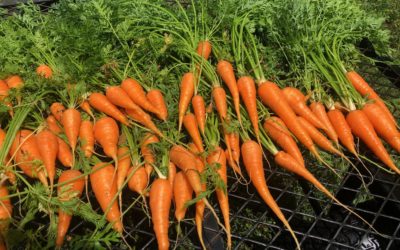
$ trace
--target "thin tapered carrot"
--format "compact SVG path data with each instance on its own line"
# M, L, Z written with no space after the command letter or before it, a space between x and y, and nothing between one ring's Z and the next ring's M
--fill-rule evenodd
M263 165L263 155L261 147L259 144L251 140L246 140L242 145L241 149L243 162L245 166L251 181L259 194L264 201L271 209L287 228L291 234L296 243L297 248L300 249L300 246L296 236L281 210L271 194L268 187L265 179L265 175Z
M57 158L61 163L63 166L72 168L73 166L73 155L69 146L64 140L58 137L57 136L58 147Z
M163 137L163 133L159 130L152 120L150 115L139 108L140 109L135 110L131 109L127 109L125 110L128 115L135 121L141 124L156 134L161 137Z
M61 122L64 128L64 131L68 140L69 144L72 149L73 153L75 150L78 139L81 122L81 115L79 111L73 108L69 108L63 112L63 114L61 118Z
M46 119L46 124L50 131L51 131L56 134L60 134L62 131L62 130L58 124L56 119L53 115L49 115Z
M81 122L81 124L79 132L79 136L81 148L84 153L85 157L90 158L92 155L94 151L94 145L95 141L93 128L93 124L90 120L85 120Z
M108 100L106 96L101 93L92 93L89 97L88 101L91 106L95 109L103 113L112 117L125 125L129 125L128 119L127 118L117 107Z
M185 203L191 200L193 191L191 186L184 173L184 172L181 171L176 174L175 179L173 185L173 196L175 204L175 218L177 219L178 223L182 220L184 219L186 212L187 208L185 205Z
M140 148L145 164L145 168L148 175L149 176L150 176L153 170L153 168L152 164L156 163L155 162L155 157L153 152L149 145L153 143L158 143L159 141L158 137L151 133L146 133L143 138L141 144Z
M7 249L6 244L6 239L4 239L8 232L9 225L12 217L13 207L10 199L9 196L8 188L3 183L0 187L0 249Z
M117 179L117 188L120 189L123 187L123 184L128 174L128 171L131 165L131 161L129 152L129 148L125 146L118 148L117 154L118 160Z
M360 110L353 110L347 115L346 120L350 127L353 134L361 139L376 156L385 164L391 169L400 175L400 171L393 162L390 156L383 145L376 133L373 126L366 115Z
M366 96L370 99L375 100L377 104L381 107L383 111L392 122L397 126L397 122L393 115L384 102L379 96L369 85L357 72L353 71L350 71L345 74L347 78L353 86L362 96Z
M182 125L184 116L191 100L194 94L194 87L195 89L194 82L194 76L192 72L188 72L183 75L180 86L180 96L178 106L178 116L179 114L178 123L178 129L180 132Z
M305 166L304 159L299 148L297 144L292 137L283 131L284 130L281 126L281 125L277 123L275 119L274 119L269 118L264 121L263 127L272 140L276 142L283 150L289 154L295 159L303 166Z
M202 140L199 131L198 126L195 115L191 114L193 113L188 113L184 116L183 121L183 123L185 128L189 134L195 144L201 153L202 152L204 151Z
M159 250L169 250L168 226L169 228L169 215L172 197L172 188L168 180L164 179L157 179L151 184L150 195L150 207L152 218L153 224L153 228L156 235Z
M357 153L355 147L354 138L350 127L347 122L345 117L342 112L338 109L333 109L328 111L327 115L338 136L339 140L352 154L357 155Z
M309 121L314 126L318 128L326 130L325 126L323 124L317 117L310 109L306 104L306 98L301 92L301 91L296 88L292 87L286 87L282 89L282 93L284 96L286 100L294 112L298 115Z
M85 184L85 182L81 172L77 170L65 170L60 176L58 180L58 186L57 190L59 199L62 202L66 202L74 198L79 198L82 194ZM63 245L64 239L70 225L72 215L60 208L58 214L58 220L56 242L56 246L60 248Z
M58 102L55 102L51 104L50 109L51 114L57 119L57 121L61 122L61 118L63 114L63 113L66 109L63 104L62 104Z
M232 156L234 161L238 164L239 164L240 160L240 140L239 133L235 132L230 132L232 133L227 133L226 137L229 142L229 144L231 151Z
M238 87L239 93L244 103L255 133L255 134L258 140L259 138L258 116L257 107L257 93L254 81L251 77L244 76L246 77L243 77L239 78L237 85Z
M46 169L49 180L51 190L53 190L54 179L55 175L56 167L56 161L59 147L58 142L57 136L49 130L47 129L43 129L43 130L36 134L36 139L39 146L39 151L41 156L43 160L43 163Z
M83 100L85 101L82 101L79 107L89 115L90 115L90 117L94 118L94 114L93 113L90 105L88 101L87 100Z
M122 233L123 227L121 219L121 215L116 197L117 195L117 187L116 178L114 177L115 169L113 165L102 162L100 162L93 167L93 171L90 175L90 180L92 189L99 204L103 212L106 213L106 218L109 222L113 224L113 228L119 233Z
M187 144L189 151L195 155L195 156L199 156L201 154L199 150L196 145L192 142L191 142Z
M227 103L226 94L225 90L221 87L219 86L217 86L213 88L212 93L213 98L217 112L218 113L221 120L225 121L225 120L227 116Z
M168 165L168 180L170 183L171 187L175 186L174 185L174 181L176 176L176 170L177 172L175 164L171 162L169 162Z
M241 122L240 107L240 99L239 92L234 72L233 67L228 61L222 60L218 62L217 67L217 71L219 75L227 86L228 87L232 97L237 117L240 123Z
M143 109L147 111L151 112L155 114L158 114L159 112L146 97L146 94L141 85L139 82L131 78L126 78L128 79L123 80L120 86L127 94L134 103L139 106Z
M46 79L48 79L52 78L53 72L51 68L47 65L41 64L43 65L39 65L36 69L36 71L37 75L42 77Z
M131 176L131 177L128 181L128 186L130 190L139 194L144 197L145 193L145 191L149 183L149 178L147 173L144 167L140 166L142 167L138 167L136 171L132 174L132 172L135 168L136 167L131 167L128 172L127 176Z
M228 149L226 149L225 152L226 157L228 161L228 165L236 172L234 173L240 174L238 175L243 176L242 172L240 168L234 160L229 158L230 157L229 154Z
M398 152L400 152L400 134L395 125L391 122L390 118L385 115L381 107L376 103L368 103L361 109L366 115L373 126L378 135L379 135L392 147Z
M338 145L339 141L338 140L338 136L333 126L330 121L328 116L324 105L320 102L313 102L310 104L310 108L311 110L314 114L323 124L325 128L325 131L329 138L332 140Z
M196 228L198 235L200 243L203 249L206 249L205 244L203 238L203 227L204 213L206 205L204 201L202 200L201 200L195 203L195 220ZM199 156L195 156L195 166L199 174L203 174L205 169L205 164L203 158L202 159L200 155ZM202 182L201 185L202 192L205 192L207 189L207 182ZM198 155L200 152L197 150ZM187 174L184 175L187 176Z
M118 125L114 119L109 117L104 117L98 120L97 120L95 124L93 129L94 135L95 140L100 143L102 147L105 154L106 155L110 157L116 162L118 162L117 155L118 148L117 147L119 136L119 129Z
M196 117L197 122L201 133L204 134L205 130L206 118L206 109L204 100L202 96L200 95L195 95L192 99L192 105L194 113Z
M167 106L162 93L161 91L156 89L151 89L153 90L148 91L146 96L150 103L156 108L158 112L156 114L158 118L164 121L166 121L168 117L168 111Z
M141 109L129 96L125 90L119 86L108 86L106 89L106 96L109 101L116 106L126 109L131 109L136 110Z
M208 59L210 55L212 50L212 46L210 42L208 40L204 40L199 42L197 47L196 49L196 53L200 56L204 58L205 60L209 60Z

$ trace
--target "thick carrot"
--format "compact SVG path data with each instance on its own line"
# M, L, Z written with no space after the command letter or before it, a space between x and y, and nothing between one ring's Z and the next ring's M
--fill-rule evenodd
M157 179L152 183L150 191L150 207L152 218L153 224L153 228L156 235L159 250L168 250L169 248L168 230L169 224L169 215L171 203L172 195L172 188L168 180L164 179Z
M244 103L254 130L257 139L259 139L258 115L257 108L257 94L255 85L254 80L250 77L244 76L246 77L243 77L239 78L237 85L238 87L239 93Z
M379 135L397 151L400 152L400 135L395 125L391 122L390 118L385 115L381 107L376 103L368 103L361 109L366 115L373 126L378 135Z
M127 94L134 103L139 106L143 109L147 111L151 112L155 114L158 114L159 112L146 97L146 94L139 82L133 79L129 78L128 78L124 80L123 80L120 86Z
M226 119L227 115L227 103L226 94L225 90L221 87L219 86L217 86L213 88L212 93L213 98L216 108L217 112L219 115L220 119L224 121Z
M296 236L281 210L271 194L266 183L264 170L263 167L263 156L261 146L257 143L251 140L247 140L247 141L243 143L241 149L243 162L245 166L251 181L259 194L264 201L272 210L275 214L282 222L284 224L291 234L296 243L298 249L300 249L300 246ZM292 160L296 163L298 161Z
M154 134L150 133L146 133L143 138L140 148L145 164L145 168L149 178L153 170L153 168L152 164L156 163L155 162L155 158L154 154L152 150L149 146L149 144L156 143L160 142L159 141L159 139Z
M231 229L229 215L229 205L227 187L227 176L226 159L225 154L222 148L218 147L208 155L207 160L208 164L213 165L217 168L216 171L223 182L225 186L225 189L219 188L216 189L217 198L218 200L222 215L223 215L225 226L227 234L227 248L230 249L232 244L231 239Z
M379 159L391 169L400 175L400 170L396 167L392 160L375 131L373 126L366 115L360 110L353 110L347 115L346 120L349 125L351 129L353 134L361 139L372 151Z
M327 115L337 134L339 138L339 140L352 154L357 155L357 153L355 147L354 138L350 127L347 122L345 117L342 112L338 109L333 109L329 111L328 111Z
M123 227L121 219L121 215L116 197L117 195L117 187L116 178L113 178L115 172L115 168L110 164L100 162L94 166L92 173L90 175L90 180L92 189L99 204L102 210L106 213L106 217L109 222L113 224L113 227L117 232L122 233Z
M189 72L184 74L181 81L180 90L180 96L178 106L178 113L179 115L178 128L180 132L182 125L184 116L194 93L194 76L192 72Z
M58 188L57 188L59 200L62 202L66 202L74 198L79 198L82 194L85 184L85 182L81 172L77 170L65 170L60 176L58 180ZM72 216L67 212L60 208L58 214L58 223L56 241L56 246L59 247L63 246L64 239L69 227Z
M119 86L110 86L106 88L106 96L109 101L113 104L119 107L126 109L141 110L141 109L130 97L124 89Z
M324 105L320 102L312 102L310 105L310 109L319 120L320 121L321 121L325 128L325 131L329 138L332 140L338 145L339 141L338 140L338 136L333 126L330 121L328 116Z
M292 156L295 159L303 166L305 166L304 161L304 159L297 144L291 136L284 132L284 128L281 127L274 119L270 118L269 118L264 121L263 127L267 133L271 138L273 140L286 152Z
M58 152L58 148L59 148L57 136L49 130L45 129L36 134L36 139L39 146L38 148L41 156L43 160L43 163L46 169L48 178L49 178L50 186L51 190L53 189L53 185L54 181L56 166L56 161Z
M170 183L171 187L175 186L174 185L174 181L176 176L176 167L174 163L170 162L169 161L168 168L168 180Z
M241 122L240 107L240 99L239 92L232 64L227 61L223 60L222 60L218 62L217 67L217 71L219 75L227 86L228 87L232 97L237 117L240 123Z
M282 93L284 96L286 100L294 112L298 115L308 120L314 126L318 128L326 130L325 126L323 124L317 117L310 109L306 104L306 98L301 92L301 91L293 87L286 87L282 89Z
M168 111L167 106L162 93L161 91L156 89L151 89L153 90L148 91L146 96L148 100L152 105L153 107L157 109L158 112L156 114L158 118L164 121L166 121L168 117Z
M81 122L81 125L79 131L79 136L81 148L84 153L85 157L90 158L92 155L94 151L94 145L95 141L93 128L93 124L90 120L85 120Z
M7 234L12 215L13 207L10 198L8 197L9 195L8 188L3 183L0 187L0 249L7 249L6 246L5 239L3 239Z
M13 75L9 77L8 77L5 81L10 89L19 89L23 87L24 85L24 83L21 77L17 75Z
M51 68L49 66L42 64L43 65L39 65L36 69L36 71L37 75L42 77L48 79L52 78L53 72Z
M116 162L118 161L117 156L117 149L118 151L117 145L119 137L119 130L118 125L114 119L109 117L104 117L98 120L97 120L95 124L93 129L94 135L95 140L100 143L102 147L105 154L106 155L110 157Z
M157 127L152 120L150 115L139 108L138 110L128 109L126 109L126 113L135 121L141 124L156 134L161 137L163 137L163 135L162 133Z
M92 93L89 97L89 103L93 108L110 116L117 120L125 125L129 125L129 123L127 117L113 104L108 100L106 96L101 93Z
M63 113L66 109L63 104L62 104L58 102L55 102L51 104L50 109L51 114L57 119L57 121L61 122L61 118L63 114Z
M69 144L72 149L73 153L75 150L78 139L81 122L81 115L79 111L74 108L70 108L66 110L65 110L61 118L61 122L64 128L65 133L67 137Z
M16 135L10 150L11 155L15 155L16 166L17 164L25 174L32 178L38 178L47 188L48 184L45 171L43 164L43 159L40 153L39 148L36 137L34 136L32 131L28 130L19 130Z
M353 86L362 96L366 96L370 99L375 100L377 104L381 107L383 111L392 122L396 125L397 123L396 119L393 116L393 115L387 107L383 100L380 97L358 73L354 71L346 72L346 76Z
M175 218L177 219L178 223L182 220L184 219L186 212L187 208L185 205L185 203L191 200L193 191L192 188L185 175L182 171L181 171L176 174L173 186L173 196L175 204Z
M131 167L128 172L127 176L131 176L131 177L128 181L128 185L129 189L141 195L142 196L144 196L147 185L148 187L149 182L149 178L147 173L144 167L141 166L135 171L133 175L131 174L135 167Z
M212 47L211 43L207 40L204 40L199 42L197 47L196 49L196 53L200 56L204 58L205 60L209 60L208 59L211 53Z
M62 129L60 128L56 119L53 115L49 115L46 119L46 123L48 128L49 128L49 130L56 134L60 134L62 131Z
M63 166L72 168L73 166L73 155L69 146L64 140L58 137L57 136L58 146L57 159L61 162Z
M192 99L192 105L194 113L196 117L197 122L201 133L204 134L205 130L206 118L206 109L204 100L202 96L200 95L195 95Z
M184 116L183 121L183 123L185 128L189 134L196 146L199 150L201 152L205 151L204 150L202 141L201 136L199 132L198 126L195 115L191 114L193 113L188 113Z

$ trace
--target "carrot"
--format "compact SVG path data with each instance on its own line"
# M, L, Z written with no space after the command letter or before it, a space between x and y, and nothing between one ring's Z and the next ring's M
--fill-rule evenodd
M60 134L62 131L58 124L56 119L53 115L49 115L46 119L46 122L47 126L51 132L52 131L55 134Z
M400 135L395 125L391 122L390 118L385 115L381 107L376 103L368 103L361 109L366 115L373 126L378 135L379 135L392 147L397 151L400 152Z
M192 99L194 92L194 76L192 72L189 72L184 74L181 81L180 90L180 96L178 106L179 121L178 123L179 125L178 128L180 132L182 125L184 116L189 105L191 99Z
M58 102L54 102L50 107L50 111L52 115L56 118L57 121L61 122L61 118L63 114L63 112L67 109L65 109L64 105Z
M236 172L234 173L240 174L238 175L242 176L242 173L240 168L237 163L232 159L234 158L230 159L229 156L230 158L229 153L227 148L225 151L225 155L228 161L228 165Z
M36 69L36 72L38 76L45 77L43 78L48 79L52 78L53 73L52 69L49 66L45 65L41 64L43 65L39 65Z
M133 175L131 174L134 168L135 167L131 167L128 172L127 176L131 176L131 177L128 182L128 185L129 189L139 194L144 197L145 191L149 183L149 178L147 173L144 167L143 168L142 166L137 169Z
M74 108L69 108L63 112L61 119L61 122L64 128L65 133L67 137L69 144L72 149L73 153L75 150L78 139L81 122L81 115L79 111Z
M142 141L140 149L141 149L141 153L143 157L145 164L145 168L149 178L153 170L153 168L152 164L156 163L155 162L155 157L153 153L151 148L147 145L154 143L158 143L159 141L159 139L154 134L150 133L146 133Z
M177 220L179 224L181 222L180 221L184 219L186 212L187 208L185 205L185 203L191 200L193 191L192 188L185 175L184 172L181 171L176 174L175 179L173 185L173 195L175 203L175 217Z
M93 129L94 135L95 140L100 143L102 147L105 154L106 155L110 157L116 162L118 161L117 156L117 145L119 137L119 129L118 125L114 119L109 117L104 117L96 121L96 122Z
M198 128L198 126L195 115L191 114L193 113L188 113L184 116L183 121L183 123L185 127L196 146L199 150L201 152L205 151L204 150L202 141Z
M205 60L209 60L208 59L211 53L212 47L211 43L207 40L204 40L199 42L197 47L196 49L196 53L200 56L204 58Z
M203 238L203 225L204 213L206 205L204 201L202 200L201 200L196 203L195 208L195 220L196 228L198 235L200 243L203 249L206 249L205 244ZM195 157L195 166L199 174L205 173L204 172L205 168L205 165L203 160L200 156L196 156L198 157ZM207 190L207 185L204 181L204 183L201 183L201 187L203 193ZM184 175L187 176L187 174Z
M325 128L325 131L329 138L332 140L338 145L339 141L338 140L338 136L333 126L330 121L324 106L321 102L313 102L310 104L310 108L314 115L321 121Z
M224 220L227 233L227 248L230 249L232 244L231 239L231 230L229 216L229 205L227 187L227 176L226 159L225 154L222 148L218 147L208 155L207 160L208 164L213 165L218 165L216 171L226 187L224 189L220 188L216 189L217 198L219 203Z
M239 93L244 103L254 130L257 139L259 139L258 115L257 111L256 94L257 96L254 80L250 77L244 76L246 77L243 77L239 78L237 85L238 87Z
M12 215L13 207L10 198L8 197L9 195L8 188L3 183L0 187L0 247L4 247L1 249L7 249L6 246L5 241L9 226Z
M326 130L325 126L323 124L310 109L306 104L306 98L301 92L301 91L293 87L286 87L282 89L282 93L284 96L286 100L294 112L301 117L302 117L308 120L314 126L318 128Z
M225 121L225 120L227 116L227 102L225 90L221 87L219 86L217 86L213 88L212 93L213 98L216 108L221 120Z
M91 107L88 101L86 100L85 100L81 102L80 107L83 111L85 111L89 116L90 114L90 117L94 118L94 115L91 109Z
M228 144L229 144L231 151L232 156L234 161L238 164L239 164L240 158L240 141L239 134L236 132L230 132L232 133L227 133L226 137L229 142Z
M163 135L162 133L157 127L152 120L150 115L139 108L138 110L128 109L126 109L127 114L135 121L141 124L151 131L158 135L158 136L163 137Z
M169 162L168 167L168 180L170 183L171 187L175 186L174 185L174 181L176 176L176 168L175 164L174 164L171 162Z
M8 97L9 93L9 89L10 89L6 83L4 82L6 81L0 80L0 101L4 101L3 100Z
M73 166L73 155L67 143L62 139L58 137L57 138L58 144L58 148L57 159L61 162L63 166L72 168Z
M201 155L201 153L197 147L193 142L191 142L187 144L189 151L196 156L199 156L200 153Z
M303 166L305 166L304 160L302 154L299 149L297 144L291 136L284 132L284 128L280 127L282 126L276 122L276 119L270 118L269 118L264 121L263 127L272 140L273 140L285 151L289 154L295 159Z
M5 80L5 81L10 89L19 89L23 87L23 82L22 78L17 75L13 75L9 77Z
M219 75L227 86L228 87L232 97L237 117L240 123L241 122L240 107L240 99L239 92L232 64L227 61L222 60L218 62L217 67L217 71Z
M58 180L58 188L57 188L59 200L62 202L66 202L74 198L79 198L82 194L85 184L85 182L81 172L77 170L65 170L60 176ZM64 239L69 227L72 216L66 211L60 208L58 214L58 221L56 241L56 245L59 249L63 245Z
M204 100L202 96L200 95L195 95L192 99L192 105L195 116L201 133L204 134L205 130L206 118L206 109Z
M79 137L81 144L81 148L84 153L85 157L90 158L92 155L94 151L94 145L95 141L93 129L93 124L90 120L85 120L81 122L81 125L79 131Z
M139 82L133 79L129 78L128 78L124 80L123 80L120 86L127 94L134 103L139 106L143 109L147 111L151 112L155 114L158 114L159 112L146 97L146 94Z
M150 191L150 207L152 218L153 224L153 228L156 235L159 250L168 250L169 248L168 230L169 224L169 215L171 203L172 195L172 188L169 183L167 179L156 179L152 184Z
M123 184L127 176L128 171L131 165L131 161L129 153L129 148L125 146L123 147L118 148L117 154L118 156L118 161L117 178L117 188L120 189L123 187Z
M164 99L163 95L161 91L156 89L151 89L153 90L148 91L146 97L148 100L152 105L158 112L156 114L158 118L164 121L166 121L168 117L168 111L167 106Z
M370 99L375 100L377 104L381 107L383 111L392 122L396 125L397 123L396 119L393 116L393 115L388 108L384 102L379 96L369 85L358 73L354 71L351 71L346 73L347 78L353 86L362 96L366 96Z
M113 228L119 233L122 233L123 227L121 219L121 215L118 204L116 200L117 190L117 185L116 180L114 177L115 169L113 165L101 162L94 166L93 171L90 175L90 180L92 189L99 204L102 210L106 213L106 217L109 222L113 224Z
M338 136L339 140L352 154L357 155L357 153L355 147L354 139L353 135L344 115L343 114L339 109L333 109L329 111L328 111L327 115Z
M297 120L297 117L286 100L280 88L274 83L267 81L259 85L258 93L263 103L269 107L280 117L291 132L295 135L298 140L318 158L319 154L312 140Z
M372 151L379 159L391 169L400 175L400 170L396 167L391 158L376 133L373 126L366 115L360 110L353 110L347 115L346 120L350 127L353 134L361 139Z
M300 246L296 236L281 210L271 194L266 183L264 170L263 167L263 156L261 146L257 143L251 140L246 140L242 145L241 149L243 162L245 166L251 181L259 194L264 201L272 210L275 214L282 222L284 224L291 234L296 243L298 249L300 249ZM297 162L295 159L293 162Z
M48 178L49 178L51 191L52 189L53 191L53 186L55 174L56 166L56 162L58 151L59 146L58 143L57 136L53 134L50 130L46 129L45 129L37 133L36 137L37 143L39 146L38 148L41 156L43 160L43 163L46 169Z
M141 109L129 96L125 90L119 86L110 86L106 88L106 96L109 101L113 104L115 105L126 109L130 109L137 110Z
M89 103L93 108L110 116L117 120L125 125L129 125L129 123L125 115L113 104L108 100L106 96L105 96L101 93L92 93L89 97Z

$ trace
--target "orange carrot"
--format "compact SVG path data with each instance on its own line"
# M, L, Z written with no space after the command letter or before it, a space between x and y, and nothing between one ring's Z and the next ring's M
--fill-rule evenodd
M141 124L156 134L161 137L163 137L163 135L162 133L157 127L152 120L150 115L139 108L138 110L128 109L126 109L126 113L135 121Z
M141 153L143 157L145 164L145 168L149 178L153 170L153 168L152 164L156 163L155 162L155 157L153 153L151 148L147 145L154 143L158 143L159 141L159 139L154 134L150 133L146 133L144 137L143 138L140 149L141 149Z
M127 94L134 103L139 106L143 109L147 111L151 112L155 114L158 114L159 112L146 97L146 94L139 82L133 79L129 78L128 78L124 80L123 80L120 86Z
M134 167L131 167L128 172L127 176L131 176L131 177L128 181L128 185L129 189L141 195L142 196L144 196L146 188L149 184L149 180L148 175L144 167L140 167L135 171L133 175L132 174L133 169L134 171Z
M80 129L81 121L81 115L79 111L74 108L69 108L63 112L63 114L61 118L61 122L64 128L65 133L67 137L69 144L72 149L73 153L75 151Z
M0 80L0 101L3 101L7 96L8 98L9 93L9 89L10 89L6 83L4 82L6 81Z
M73 155L70 148L66 142L62 139L58 137L57 138L58 144L58 148L57 159L61 162L63 166L72 168L73 166Z
M211 53L212 47L211 43L207 40L204 40L199 42L197 47L196 49L196 53L200 56L204 58L205 60L209 60L208 59Z
M148 100L152 105L158 112L156 114L158 118L164 121L166 121L168 117L168 111L167 106L164 99L163 95L161 91L156 89L151 89L153 90L148 91L146 96Z
M84 188L85 182L81 172L77 170L65 170L60 176L58 180L58 188L57 188L59 200L62 202L66 202L74 198L79 198L82 194ZM58 222L56 242L56 246L60 248L63 244L65 236L68 230L72 216L67 212L60 208L58 214Z
M226 133L226 137L229 142L229 144L231 151L232 156L234 161L238 164L239 164L240 158L240 141L239 134L236 132Z
M196 119L196 118L192 113L188 113L184 116L183 121L185 128L187 130L193 141L201 153L202 152L204 151L202 140L198 129L198 125Z
M338 145L339 141L338 140L338 136L333 126L330 121L324 106L321 102L313 102L310 104L310 108L316 117L321 121L325 128L325 131L329 138L332 140Z
M54 102L50 107L50 111L53 116L57 119L57 121L61 122L61 120L63 113L66 109L65 109L64 105L58 102Z
M109 117L103 117L96 122L93 129L94 135L95 140L100 143L102 147L105 154L110 157L116 162L117 162L117 145L119 137L119 129L118 125L115 121L115 120Z
M225 90L221 87L219 86L217 86L213 88L212 93L213 98L216 108L221 120L225 120L227 116L227 103Z
M2 238L6 235L7 235L8 230L12 215L13 207L10 198L8 197L9 195L8 189L3 183L0 187L0 249L6 249L5 239Z
M233 68L231 64L227 61L222 60L218 62L217 67L217 71L219 75L227 86L228 87L232 97L237 117L238 117L239 122L241 122L240 107L240 99L239 92Z
M108 100L106 96L105 96L101 93L92 93L89 97L89 103L93 108L110 116L117 120L125 125L129 125L129 123L126 116L113 104Z
M45 129L37 133L36 137L37 143L39 146L38 148L41 156L43 160L43 163L46 169L48 178L49 178L51 191L53 189L53 185L54 181L56 166L56 162L58 151L59 146L58 143L57 136L53 134L50 130L46 129Z
M182 125L184 116L189 105L191 99L192 99L194 92L194 76L192 72L189 72L184 74L181 81L180 90L180 95L178 107L179 115L179 124L178 128L180 132Z
M17 75L13 75L9 77L5 80L5 81L10 89L19 89L23 87L23 82L22 78Z
M282 89L282 93L284 96L286 100L294 112L301 117L302 117L307 120L316 127L322 129L326 130L325 126L323 124L310 109L306 104L306 97L297 89L293 87L286 87Z
M91 107L88 101L86 100L85 100L81 102L80 107L80 108L93 118L94 116L93 111L92 113Z
M264 170L263 167L263 159L262 150L259 144L251 140L246 140L242 145L241 149L243 162L245 166L251 181L259 194L264 201L272 210L275 214L282 222L284 224L291 234L296 243L298 249L300 249L299 243L296 236L281 210L271 194L266 183Z
M242 176L242 173L240 168L234 160L229 158L230 157L229 154L228 149L225 150L225 155L228 161L229 166L238 174L241 176Z
M51 115L46 118L46 122L47 126L51 132L52 131L55 134L60 134L62 131L57 122L56 118L52 115Z
M106 96L109 101L113 104L115 105L126 109L141 110L141 108L132 100L124 89L119 86L110 86L106 88Z
M123 227L121 219L121 215L118 204L116 199L117 191L117 187L116 178L113 178L115 171L115 169L113 165L101 162L94 166L93 171L90 175L90 180L92 189L99 204L102 210L106 213L106 217L109 222L113 224L113 228L119 233L122 233Z
M37 75L45 78L48 79L52 78L53 72L51 68L49 66L42 64L43 65L39 65L36 69L36 71Z
M257 94L255 85L254 80L250 77L244 76L246 77L243 77L239 78L237 85L238 87L239 93L244 103L254 130L257 139L259 139L258 115L257 108L257 102L256 104L257 98Z
M171 162L169 162L168 167L168 180L170 183L171 187L175 186L174 185L174 181L176 176L176 168L175 164L174 164Z
M205 130L206 116L206 109L204 100L202 96L200 95L195 95L192 99L192 105L194 113L196 117L197 122L201 133L204 134Z
M338 109L333 109L327 112L328 116L328 117L336 132L338 136L340 141L352 154L357 155L353 135L349 126L342 112Z
M79 137L81 144L81 148L84 153L85 157L90 158L92 155L94 151L94 145L95 141L93 129L93 124L92 122L88 120L84 120L81 124L79 131Z
M168 250L169 248L168 230L169 224L169 215L171 203L172 195L172 188L168 180L164 179L157 179L152 183L150 191L150 207L152 218L153 224L153 228L156 235L159 250Z
M173 195L175 203L175 218L177 219L178 223L182 220L184 219L186 212L187 208L185 205L185 203L191 200L193 191L192 188L185 175L182 171L181 171L176 174L173 186Z
M347 115L346 120L350 127L353 134L361 139L372 151L379 159L391 169L400 175L400 170L396 167L392 160L375 131L373 126L364 113L360 110L353 110Z
M125 147L120 147L117 152L118 160L117 179L117 188L120 189L123 187L123 184L127 176L128 171L130 166L131 166L131 161L129 151L130 151L128 147L124 146Z

